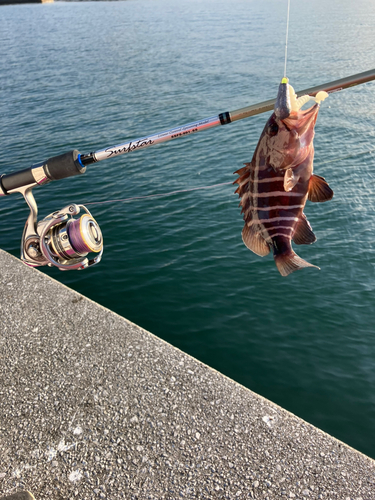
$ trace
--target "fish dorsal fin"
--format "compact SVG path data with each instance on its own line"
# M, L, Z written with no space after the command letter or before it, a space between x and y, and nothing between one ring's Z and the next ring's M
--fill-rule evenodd
M284 181L284 190L287 192L291 191L294 188L298 181L300 177L297 175L295 175L295 173L292 168L288 168L285 172Z
M303 244L310 244L316 242L316 237L312 230L311 226L306 217L303 213L299 220L295 228L295 231L292 239L294 243L298 245Z
M323 177L313 174L310 179L309 183L308 192L308 199L313 202L323 202L331 200L334 194L332 190L327 183Z
M238 193L241 198L247 189L248 182L250 178L250 171L251 163L245 163L245 167L242 168L235 172L233 173L238 174L239 177L235 180L233 184L238 184L238 188L236 189L235 193Z
M251 167L251 163L244 163L245 167L243 167L235 172L233 173L235 174L239 174L237 175L241 176L247 172L248 172L250 167Z
M245 245L253 252L258 255L262 257L267 255L270 251L269 245L267 244L265 240L262 236L256 229L256 225L251 226L249 227L246 223L242 231L242 238Z

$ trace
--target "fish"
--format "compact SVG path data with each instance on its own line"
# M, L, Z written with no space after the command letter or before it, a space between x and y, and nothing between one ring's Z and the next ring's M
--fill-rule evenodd
M292 249L292 242L297 245L315 243L316 237L304 212L307 200L314 202L325 202L331 200L334 193L324 178L313 173L314 145L313 147L314 130L321 102L329 95L321 90L314 98L307 95L298 98L288 80L285 76L280 82L274 109L264 128L250 163L235 172L239 176L232 184L238 184L236 192L239 196L245 223L242 232L242 239L247 248L259 256L264 257L272 251L277 268L282 276L287 276L297 270L308 267L319 268L298 256ZM315 100L314 104L306 110L300 109L311 100Z

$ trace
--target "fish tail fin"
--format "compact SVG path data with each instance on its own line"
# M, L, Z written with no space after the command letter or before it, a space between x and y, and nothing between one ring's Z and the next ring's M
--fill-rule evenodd
M279 271L282 276L287 276L293 272L300 269L307 267L314 267L320 270L320 268L314 265L309 263L301 258L292 250L288 251L290 252L285 253L275 254L274 259L277 267Z

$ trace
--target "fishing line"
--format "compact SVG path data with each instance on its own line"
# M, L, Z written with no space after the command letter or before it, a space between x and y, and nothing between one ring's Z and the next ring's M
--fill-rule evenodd
M371 149L371 150L355 153L342 157L333 160L329 160L325 162L321 163L319 163L319 166L328 164L329 163L337 162L348 158L352 158L358 156L375 152L375 149Z
M284 73L284 78L286 78L286 77L287 56L288 38L289 24L290 6L290 0L288 0L287 17L287 24L286 33L285 50L285 54Z
M119 202L127 202L140 201L153 198L158 198L176 195L177 194L192 192L194 191L211 189L228 185L233 185L233 181L221 183L191 188L178 190L173 191L165 193L160 193L148 195L138 196L120 199L114 199L102 201L84 203L84 205L100 205ZM333 160L329 160L325 162L316 162L319 167L327 164L340 161L346 159L375 152L375 148L369 150L344 156Z
M90 202L84 204L86 205L97 205L118 202L127 202L136 201L153 198L160 197L164 197L182 193L190 192L200 190L209 189L226 185L233 184L231 180L230 182L221 183L212 185L198 187L187 189L171 191L171 192L155 194L149 195L139 196L122 199L117 199L109 200L98 202Z

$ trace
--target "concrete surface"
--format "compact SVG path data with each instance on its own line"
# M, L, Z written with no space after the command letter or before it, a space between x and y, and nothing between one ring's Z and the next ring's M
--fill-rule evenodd
M29 490L37 499L227 499L353 499L375 500L375 462L272 403L211 369L144 330L33 269L28 268L7 253L0 251L0 403L0 497L22 490Z

